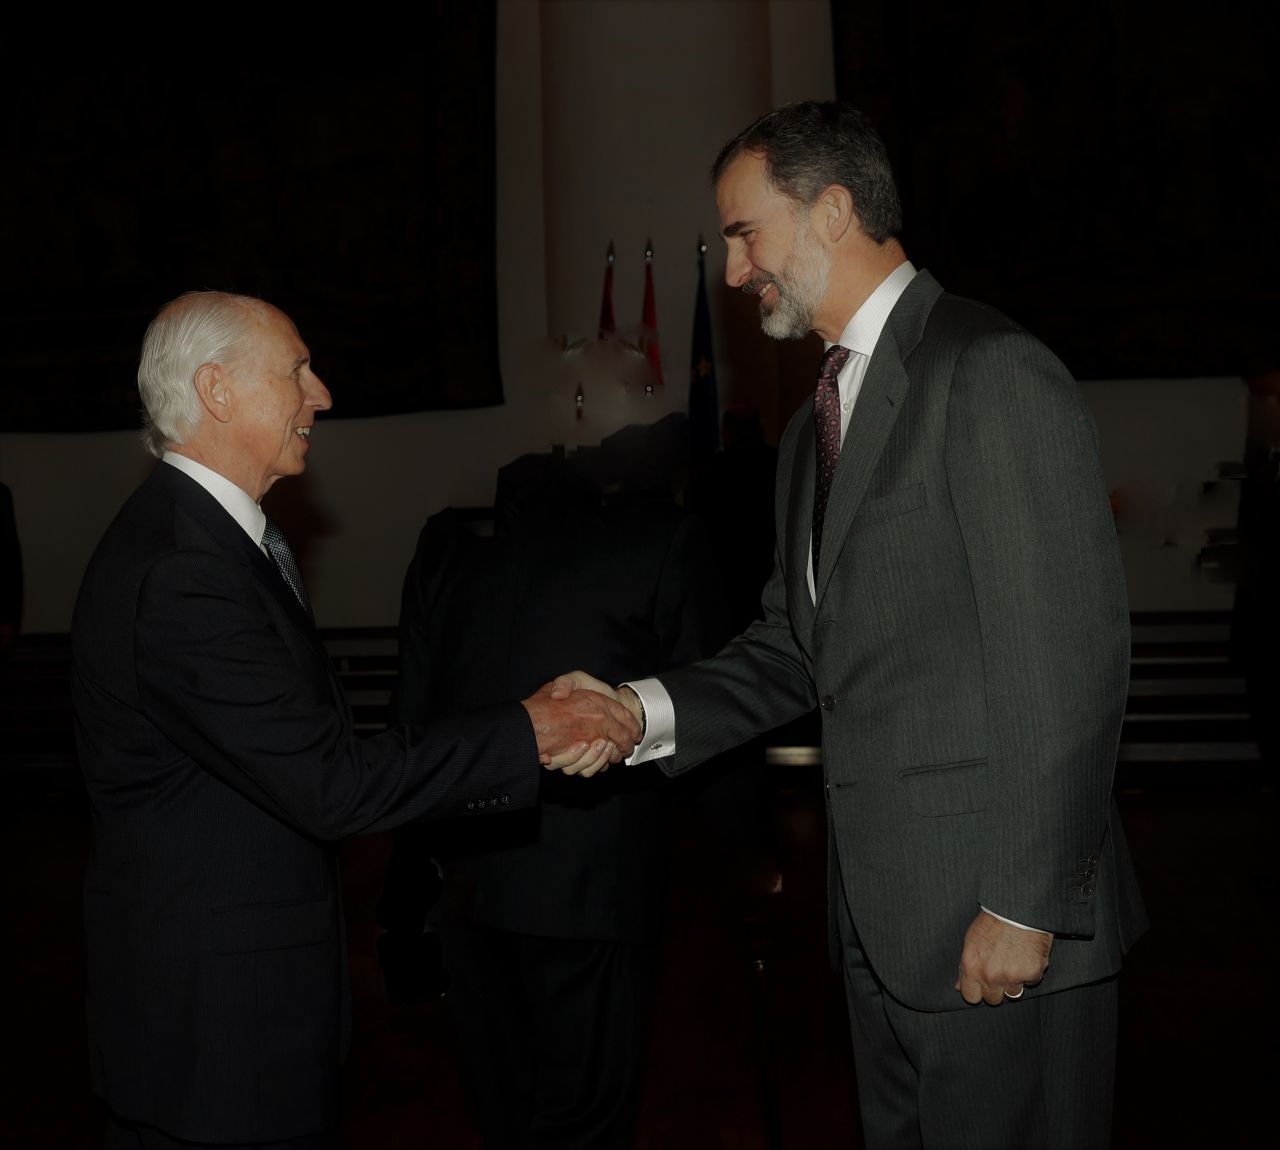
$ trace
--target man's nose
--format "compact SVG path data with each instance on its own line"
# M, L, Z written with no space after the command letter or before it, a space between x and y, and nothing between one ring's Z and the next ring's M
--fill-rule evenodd
M320 411L329 410L332 406L332 398L326 386L318 376L312 375L309 390L308 401L311 406Z
M727 285L733 288L739 288L749 281L751 274L751 264L742 251L735 252L731 248L726 256L725 281Z

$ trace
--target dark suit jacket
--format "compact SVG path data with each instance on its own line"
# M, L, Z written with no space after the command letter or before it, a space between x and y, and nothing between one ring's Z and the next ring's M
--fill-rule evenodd
M94 845L85 887L89 1036L93 1085L117 1114L198 1141L271 1141L334 1126L340 1057L347 1043L347 976L335 839L423 817L495 809L533 801L541 774L531 725L519 703L358 740L343 694L314 626L272 564L212 497L178 469L161 464L128 501L94 553L82 584L72 624L73 689L78 751L94 819Z
M806 583L815 467L811 406L794 416L780 446L776 508L778 547L775 571L764 593L764 618L710 661L661 676L676 705L676 773L735 742L819 706L830 825L832 898L845 897L869 959L891 995L919 1009L942 1010L965 1006L953 987L964 934L980 904L1003 916L1058 934L1040 994L1108 976L1145 922L1110 792L1127 687L1129 636L1124 582L1091 420L1069 373L1045 347L992 309L945 294L928 273L919 274L896 304L873 353L843 447L827 510L815 606Z
M11 493L7 485L0 483L0 624L11 624L16 628L20 621L23 598L23 570L21 553Z
M478 537L450 510L429 519L403 586L399 685L394 710L402 720L424 721L469 699L483 701L527 694L566 669L582 665L611 683L711 652L726 638L712 562L696 520L679 509L664 486L638 490L630 484L606 498L583 468L550 456L530 456L502 470L494 536ZM422 882L435 855L450 874L449 904L441 908L487 926L546 937L637 942L652 941L658 929L667 873L661 774L655 767L615 767L590 781L551 775L544 780L538 807L489 821L482 829L440 823L401 830L380 914L383 924L421 928L431 884ZM634 433L647 444L651 428Z

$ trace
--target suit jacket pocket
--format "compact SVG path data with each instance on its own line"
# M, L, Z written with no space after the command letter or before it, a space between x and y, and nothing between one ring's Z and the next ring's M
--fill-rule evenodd
M977 759L941 764L929 764L900 771L899 777L913 812L926 817L937 817L984 810L989 804L989 784L987 759Z
M926 489L924 483L914 483L897 489L883 496L864 502L856 513L852 526L854 530L901 516L926 505Z
M214 909L212 938L214 953L233 954L307 946L328 941L332 935L334 910L330 899L323 897L315 899L249 904Z

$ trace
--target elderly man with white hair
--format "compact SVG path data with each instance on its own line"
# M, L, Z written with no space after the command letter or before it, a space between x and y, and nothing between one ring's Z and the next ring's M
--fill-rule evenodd
M332 402L295 327L280 310L250 297L204 292L185 295L164 307L146 331L138 381L147 414L146 445L162 461L126 503L94 553L81 586L73 622L73 691L79 756L93 813L94 844L85 893L88 1025L93 1085L108 1107L107 1147L237 1146L328 1147L336 1145L339 1065L348 1040L349 1007L336 840L424 818L473 813L478 818L535 801L541 765L589 776L631 750L638 729L622 708L596 694L555 701L545 689L526 699L361 740L313 620L306 592L287 543L258 504L278 478L303 472L316 416Z

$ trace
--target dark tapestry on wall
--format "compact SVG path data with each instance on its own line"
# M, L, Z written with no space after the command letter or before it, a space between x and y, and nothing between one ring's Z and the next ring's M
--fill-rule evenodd
M838 94L869 113L886 139L903 192L906 251L917 265L930 268L949 290L995 304L1051 345L1079 378L1112 378L1246 375L1280 366L1275 280L1280 249L1280 164L1270 43L1244 5L1199 5L1194 11L1135 0L1086 0L1068 5L1027 4L1024 0L836 0L832 5Z
M496 4L438 6L430 34L405 45L354 36L337 46L285 40L271 50L239 43L203 56L107 52L81 58L12 58L0 79L6 174L0 185L0 242L3 246L0 316L0 430L73 431L136 427L140 423L135 373L142 332L159 305L186 289L213 287L263 296L292 315L334 397L334 418L495 404L503 401L496 348L494 99Z

